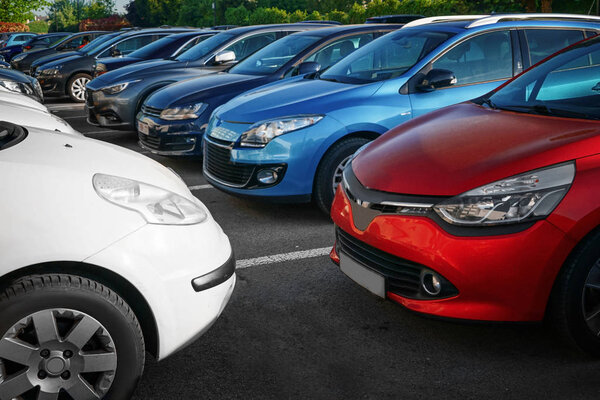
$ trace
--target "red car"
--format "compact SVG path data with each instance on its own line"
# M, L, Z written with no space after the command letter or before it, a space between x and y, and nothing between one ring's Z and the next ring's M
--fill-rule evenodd
M356 153L349 167L345 168L331 211L338 238L330 256L350 278L379 296L393 300L414 311L449 318L492 321L539 321L550 315L559 329L585 350L600 356L600 39L591 39L565 49L484 97L436 111L395 128Z

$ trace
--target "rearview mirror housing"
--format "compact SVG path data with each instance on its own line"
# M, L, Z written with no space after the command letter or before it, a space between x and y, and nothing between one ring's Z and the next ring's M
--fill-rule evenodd
M452 71L444 69L431 69L427 74L421 82L417 87L418 91L427 92L433 91L440 88L447 87L457 84L457 79L455 75Z
M298 75L303 75L317 72L321 69L321 65L317 62L310 61L308 62L304 62L298 65Z
M218 53L217 53L214 58L214 64L223 64L229 62L235 61L236 60L236 56L234 52L232 51L222 51Z

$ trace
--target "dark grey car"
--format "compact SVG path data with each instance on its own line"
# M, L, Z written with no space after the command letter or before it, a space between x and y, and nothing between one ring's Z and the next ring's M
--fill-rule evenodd
M88 112L88 120L90 124L121 130L133 130L135 125L135 117L145 99L153 92L169 84L209 73L221 71L258 50L275 41L292 33L332 26L327 24L297 23L240 27L220 33L204 41L172 60L161 60L138 63L104 74L88 83L86 107Z

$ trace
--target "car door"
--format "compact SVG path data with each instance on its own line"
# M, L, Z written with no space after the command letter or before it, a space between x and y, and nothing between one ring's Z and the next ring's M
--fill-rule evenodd
M215 63L215 56L222 52L232 51L235 55L235 63L241 60L260 49L286 35L283 32L271 31L269 32L262 32L254 34L250 34L239 38L223 47L212 56L203 66L208 69L218 71L220 71L226 68L232 64L232 62L224 63Z
M492 90L521 71L523 66L517 51L518 45L518 39L516 31L507 29L503 29L473 35L463 40L446 51L425 67L411 79L409 86L409 94L413 118L443 107L478 97ZM422 85L432 73L433 70L442 71L451 71L452 75L456 78L454 83L449 83L445 86L433 88Z

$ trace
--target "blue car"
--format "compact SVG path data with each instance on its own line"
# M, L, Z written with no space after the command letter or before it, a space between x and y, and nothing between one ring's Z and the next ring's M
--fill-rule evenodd
M598 17L515 14L511 15L435 17L413 21L402 28L366 45L323 72L263 86L235 98L214 111L204 135L204 174L207 180L216 187L231 194L280 201L302 202L314 200L321 209L328 213L335 190L342 177L343 168L357 150L391 128L431 111L453 104L482 96L530 66L566 46L598 33L600 26Z

